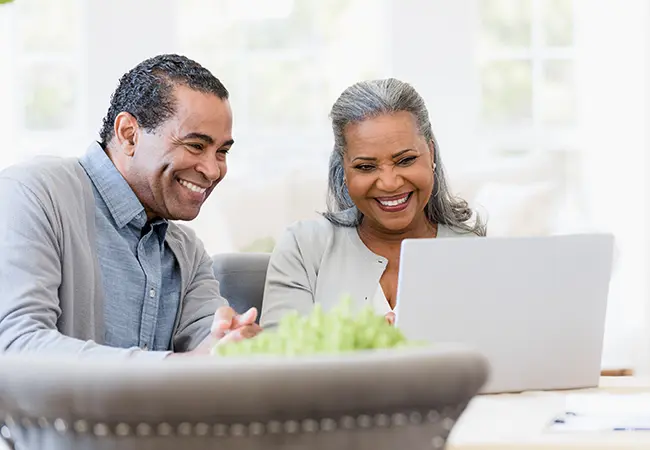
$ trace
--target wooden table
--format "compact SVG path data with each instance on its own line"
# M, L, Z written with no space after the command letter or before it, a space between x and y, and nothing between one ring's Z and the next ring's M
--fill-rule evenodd
M547 427L553 418L564 412L567 395L586 392L639 393L650 393L650 379L643 379L632 377L602 377L599 388L567 391L535 392L527 392L519 394L483 395L474 399L453 430L448 443L447 450L563 450L606 450L650 450L650 432L639 431L633 432L593 432L587 431L565 432L552 432Z

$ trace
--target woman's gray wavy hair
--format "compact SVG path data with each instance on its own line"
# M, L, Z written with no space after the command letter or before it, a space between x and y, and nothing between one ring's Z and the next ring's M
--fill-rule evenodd
M323 214L329 221L338 226L355 227L359 225L363 217L362 213L357 209L349 195L344 179L343 159L346 149L344 130L347 125L382 115L405 111L410 112L416 120L420 132L425 139L433 143L435 164L434 171L434 187L428 203L425 208L425 216L432 224L443 224L458 230L482 236L486 235L486 228L480 217L472 212L466 201L454 196L450 193L443 165L440 157L438 145L432 131L429 115L423 99L411 85L393 78L379 80L361 81L347 88L339 97L332 107L330 115L334 137L334 146L329 163L327 212Z

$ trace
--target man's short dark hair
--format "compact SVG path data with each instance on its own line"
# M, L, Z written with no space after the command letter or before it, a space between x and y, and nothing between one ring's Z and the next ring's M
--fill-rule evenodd
M142 62L121 77L117 88L111 97L111 102L100 132L100 143L105 149L114 135L114 123L118 113L127 112L134 116L140 126L147 131L153 131L177 112L173 90L176 85L183 85L200 92L213 94L222 99L227 99L229 95L228 91L219 80L208 70L196 62L186 57L173 54L166 54L153 57Z

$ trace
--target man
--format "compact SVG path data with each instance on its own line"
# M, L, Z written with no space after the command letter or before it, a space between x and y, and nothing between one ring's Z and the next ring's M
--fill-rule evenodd
M100 142L93 143L81 159L42 158L0 172L0 351L11 352L29 351L74 353L83 356L119 356L149 358L208 353L216 343L252 337L259 332L254 309L238 317L222 298L211 268L211 260L192 230L170 221L195 219L203 203L227 172L226 155L234 143L228 90L207 70L192 60L176 55L162 55L144 61L123 76L113 96L100 133Z

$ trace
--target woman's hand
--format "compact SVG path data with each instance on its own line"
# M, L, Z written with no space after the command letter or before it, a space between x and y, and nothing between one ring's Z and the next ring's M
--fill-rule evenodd
M386 319L389 324L390 325L394 325L396 317L395 313L394 312L390 312L385 315L385 317Z

